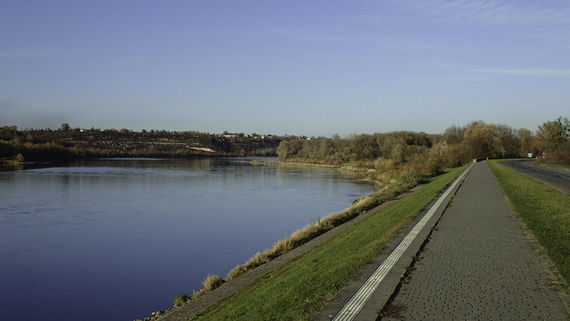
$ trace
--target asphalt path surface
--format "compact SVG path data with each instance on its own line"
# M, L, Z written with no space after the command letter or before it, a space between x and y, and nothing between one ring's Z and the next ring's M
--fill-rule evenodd
M529 176L550 185L555 188L568 194L570 194L570 170L547 167L546 165L535 165L533 160L515 160L503 162L503 164Z

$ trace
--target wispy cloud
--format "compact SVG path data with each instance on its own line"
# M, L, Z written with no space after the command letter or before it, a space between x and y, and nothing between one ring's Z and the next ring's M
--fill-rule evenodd
M446 42L442 40L428 40L413 36L397 34L380 34L372 32L361 32L361 30L352 30L349 28L326 28L271 28L260 30L250 30L243 34L250 36L265 36L276 37L293 41L323 42L330 43L337 43L345 45L381 49L389 49L410 52L423 52L429 50L444 50L449 49Z
M440 0L436 1L426 1L419 4L428 14L434 18L472 23L491 24L512 24L557 23L570 23L570 6L563 2L541 1L531 4L518 1L470 1L465 0L443 1Z
M532 76L545 77L570 77L570 69L515 69L493 68L479 68L470 70L470 72L475 73L497 74L510 75Z
M554 1L544 0L531 3L527 2L508 0L495 1L473 0L419 0L395 1L382 2L381 14L375 12L352 15L345 18L349 21L367 23L387 23L411 17L433 22L456 22L464 24L500 25L507 24L536 24L540 23L557 24L570 24L570 3L563 1Z
M427 83L438 84L450 84L467 83L487 81L487 77L480 75L475 75L471 74L467 75L461 74L444 74L440 75L436 75L428 77L424 76L412 75L407 78L411 80Z
M337 28L328 28L308 27L304 28L286 27L281 28L269 28L257 30L250 30L246 31L246 34L255 36L264 35L271 35L269 36L293 40L319 41L358 42L367 42L373 39L368 36L360 34L348 34L347 31Z
M569 28L566 28L562 30L558 30L547 32L530 32L517 34L518 37L528 39L532 41L543 41L554 44L558 45L560 47L566 48L570 48L570 30L566 30Z

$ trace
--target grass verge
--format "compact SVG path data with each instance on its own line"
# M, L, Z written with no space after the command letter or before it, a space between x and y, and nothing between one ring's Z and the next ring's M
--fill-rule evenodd
M498 161L491 161L487 164L495 176L500 186L509 199L513 208L521 217L527 226L534 234L566 282L567 291L570 278L570 197L542 183L503 165Z
M559 164L549 163L542 162L537 165L542 165L554 168L561 169L570 169L570 165L563 164Z
M359 271L363 264L368 263L393 236L415 216L448 184L466 167L461 167L434 178L427 185L360 222L332 239L328 242L300 256L278 269L258 279L248 286L200 314L189 318L189 320L308 320L347 283Z

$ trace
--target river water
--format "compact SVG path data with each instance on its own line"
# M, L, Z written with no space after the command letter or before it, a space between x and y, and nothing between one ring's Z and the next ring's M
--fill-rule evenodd
M246 260L258 251L268 248L277 240L323 216L343 209L358 197L373 192L375 186L356 181L331 169L313 168L288 168L250 165L249 159L211 159L188 160L132 159L107 159L56 167L0 172L0 319L13 321L24 320L103 320L112 321L134 320L171 306L175 295L201 288L201 280L209 273L225 276L232 267Z

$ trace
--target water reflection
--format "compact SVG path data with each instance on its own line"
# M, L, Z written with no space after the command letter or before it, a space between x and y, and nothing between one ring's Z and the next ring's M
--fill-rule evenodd
M62 167L53 167L0 173L0 300L3 304L3 318L10 320L61 320L63 312L68 320L132 320L170 305L174 296L200 287L200 281L207 273L226 274L233 266L315 219L346 207L354 199L373 190L373 186L356 182L332 170L316 168L306 169L253 166L245 159L197 159L193 160L111 159L77 163Z

